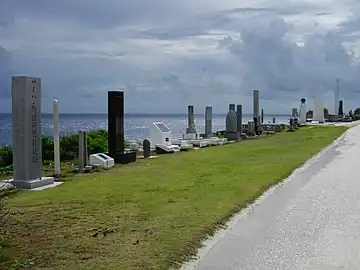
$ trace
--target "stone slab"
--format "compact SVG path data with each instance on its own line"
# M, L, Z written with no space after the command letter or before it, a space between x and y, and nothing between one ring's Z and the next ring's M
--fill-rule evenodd
M38 191L47 189L56 187L64 183L62 182L54 182L53 184L40 187L29 190L30 191Z
M41 179L31 180L17 180L11 179L7 182L18 188L23 189L29 189L31 190L37 188L41 188L49 185L53 185L54 183L54 178L52 177L42 177Z
M142 159L155 159L159 157L157 156L151 156L147 158L144 158L144 156L140 156L137 158Z
M137 156L135 151L130 152L116 153L114 157L113 157L116 164L126 164L134 162L136 162L136 158Z

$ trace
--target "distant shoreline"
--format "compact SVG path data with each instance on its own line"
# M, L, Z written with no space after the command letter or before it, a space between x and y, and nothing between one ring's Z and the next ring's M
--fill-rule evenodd
M157 116L176 117L183 117L183 116L187 117L187 113L125 113L124 117L152 117ZM60 113L60 116L102 116L107 115L107 113ZM285 117L289 116L290 118L290 113L288 114L264 114L264 116L281 117ZM226 113L213 113L213 116L226 116ZM7 117L12 115L12 113L0 113L0 116L5 116ZM42 113L42 116L52 116L52 113ZM193 115L198 116L203 116L206 114L202 113L196 113ZM252 116L252 113L244 113L243 116Z

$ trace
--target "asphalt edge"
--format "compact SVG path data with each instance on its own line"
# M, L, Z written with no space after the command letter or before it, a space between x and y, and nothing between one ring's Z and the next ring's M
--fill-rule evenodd
M253 208L261 204L264 200L275 192L279 188L280 188L293 180L296 176L304 171L316 162L325 154L332 149L338 146L345 138L348 133L354 128L359 125L355 125L351 126L342 134L330 144L321 150L316 154L312 157L307 160L304 164L296 169L286 178L280 182L272 186L268 189L253 202L229 219L224 228L217 230L214 235L202 242L202 247L198 251L196 258L184 263L180 268L180 270L195 270L202 259L204 259L211 250L226 237L228 231L232 229L237 223L246 218L247 215L251 212Z

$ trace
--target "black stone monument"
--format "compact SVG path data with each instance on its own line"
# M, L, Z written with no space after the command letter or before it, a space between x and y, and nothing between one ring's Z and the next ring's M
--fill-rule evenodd
M125 147L124 134L124 91L108 91L108 154L114 159L115 163L120 164L127 164L136 161L136 151L125 152L124 145Z
M150 141L148 139L144 139L143 142L143 154L144 158L150 158L151 154L151 148Z
M342 117L344 116L343 109L343 100L340 100L339 103L338 114L341 118Z
M237 119L237 131L240 136L243 132L242 117L242 105L237 105L237 111L236 109Z

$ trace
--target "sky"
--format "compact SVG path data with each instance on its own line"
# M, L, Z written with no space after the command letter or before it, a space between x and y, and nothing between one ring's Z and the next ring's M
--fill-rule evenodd
M305 97L310 109L317 94L324 98L324 106L334 111L334 93L336 86L336 78L340 79L340 98L344 100L345 111L360 107L360 1L354 0L235 0L81 0L0 0L0 112L11 112L11 76L34 76L42 78L42 112L51 112L53 98L59 99L60 112L100 113L107 112L107 91L121 89L125 91L125 111L133 113L177 113L186 112L188 104L195 105L195 113L204 113L206 105L213 106L213 112L226 112L229 103L242 104L244 112L252 112L252 89L260 88L260 105L266 113L290 113L292 108L299 107L301 98Z

